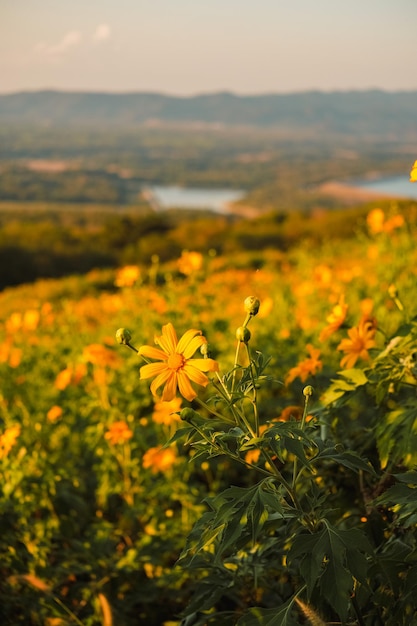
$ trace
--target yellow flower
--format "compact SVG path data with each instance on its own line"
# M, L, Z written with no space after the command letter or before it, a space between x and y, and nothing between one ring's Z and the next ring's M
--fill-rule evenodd
M410 172L410 182L417 182L417 160L416 160Z
M338 304L334 306L332 311L326 319L328 325L321 332L319 338L320 341L324 341L331 335L338 330L345 320L348 308L348 306L345 302L344 295L343 293L340 297Z
M311 344L307 344L306 348L310 356L302 361L295 367L291 368L285 380L286 385L290 384L296 377L300 378L302 382L305 382L310 375L314 375L322 369L322 361L319 360L320 354L320 350L313 347Z
M165 384L161 400L169 402L174 399L178 388L181 395L189 401L193 400L197 395L190 382L191 381L204 387L208 385L209 381L207 377L203 372L218 371L218 365L215 360L208 358L195 359L191 358L197 349L207 343L200 330L190 329L178 340L173 324L169 323L162 328L162 335L155 337L155 342L160 348L144 345L139 350L139 355L160 361L156 363L149 363L140 368L140 379L155 378L150 387L152 393L155 397L159 388Z
M149 448L145 454L144 454L142 462L144 469L148 469L150 468L153 473L162 472L169 469L176 461L176 454L172 448L164 448L161 446Z
M382 232L384 228L385 215L381 208L375 208L369 212L366 219L367 223L369 229L372 234L376 234Z
M115 285L118 287L130 287L134 285L138 281L140 277L140 270L138 266L134 265L128 265L119 269L116 274Z
M133 437L133 432L125 421L121 420L113 422L110 426L108 430L104 436L112 445L116 445L120 443L125 443Z
M375 325L370 319L364 317L357 327L351 328L348 332L349 338L346 338L341 341L337 349L346 353L340 362L340 366L348 369L353 367L358 359L361 358L365 360L370 360L368 349L375 347L376 344L374 339L376 330Z
M193 251L183 251L181 256L178 260L178 269L182 274L189 275L197 271L201 270L203 263L203 256L201 253Z
M62 415L63 414L63 410L60 406L56 405L55 405L51 407L47 413L47 418L50 422L54 422L58 420Z
M4 433L0 437L0 459L6 457L9 453L12 448L16 443L17 439L20 435L21 431L21 427L18 425L7 428Z
M175 422L180 420L178 413L181 409L182 402L181 398L175 398L169 402L159 402L155 403L154 410L152 418L155 423L162 424L168 426Z

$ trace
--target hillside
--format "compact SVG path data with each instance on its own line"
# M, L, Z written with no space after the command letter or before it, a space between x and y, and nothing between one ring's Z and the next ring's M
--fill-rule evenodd
M391 134L406 136L415 135L417 126L417 92L386 92L378 90L340 92L315 92L242 96L226 92L206 94L189 97L179 97L153 93L108 93L64 92L51 90L0 95L0 124L26 124L68 126L101 125L116 127L174 124L189 124L270 127L316 131L324 130L337 133L358 135L363 133L387 137Z

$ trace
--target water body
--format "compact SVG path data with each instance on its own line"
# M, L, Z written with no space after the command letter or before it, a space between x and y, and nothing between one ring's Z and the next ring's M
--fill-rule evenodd
M221 213L228 213L228 204L241 199L244 195L244 191L233 189L225 189L197 188L174 186L158 186L148 186L145 191L145 195L157 210L163 210L175 208L183 208L203 210L210 210Z
M369 181L364 181L356 183L353 186L372 192L380 193L384 195L400 198L404 198L417 199L417 183L410 183L408 174L407 176L400 176L386 177Z

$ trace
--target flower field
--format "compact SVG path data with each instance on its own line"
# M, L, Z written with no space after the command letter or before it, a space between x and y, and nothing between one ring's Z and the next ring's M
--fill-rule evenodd
M2 625L49 626L156 626L344 624L397 626L417 624L417 533L417 205L409 204L401 211L395 203L383 210L375 206L357 226L354 238L309 245L308 240L285 252L269 250L226 256L185 251L177 261L163 264L154 256L149 266L129 266L11 288L0 294L0 459L2 479L0 497L0 613Z

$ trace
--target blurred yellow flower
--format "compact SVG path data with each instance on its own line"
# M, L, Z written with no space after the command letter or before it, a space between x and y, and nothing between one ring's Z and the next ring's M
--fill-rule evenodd
M27 309L24 314L22 323L24 330L32 331L36 330L39 324L40 318L40 312L35 309Z
M322 362L319 358L320 354L320 350L315 348L310 344L307 344L306 349L310 356L302 361L296 366L290 369L285 380L286 385L290 384L295 378L299 377L304 383L310 375L314 375L322 369Z
M140 270L138 266L134 265L127 265L120 269L116 272L115 285L118 287L130 287L134 285L140 278Z
M351 328L348 332L348 338L343 339L339 344L337 349L346 353L340 362L340 366L348 369L354 367L358 359L361 358L365 360L370 360L368 349L375 347L376 343L374 338L376 330L375 325L369 318L364 317L357 327Z
M168 402L163 402L163 401L155 403L152 418L155 423L162 424L168 426L175 422L179 421L181 419L177 413L181 410L181 406L182 402L181 398L176 397L172 400Z
M320 341L324 341L335 332L338 330L345 320L348 308L348 306L345 302L344 294L342 294L339 299L338 303L334 306L331 313L327 316L326 320L328 324L321 332L319 338Z
M203 256L201 253L193 251L186 251L184 250L181 256L178 260L178 269L182 274L189 275L197 271L201 270L203 263Z
M105 347L101 344L95 343L96 344L91 344L85 347L83 351L83 356L86 361L96 365L104 367L107 366L115 368L119 365L120 361L118 356L115 351Z
M71 384L75 385L79 383L80 381L85 375L87 371L86 365L84 363L80 363L75 365L71 365L60 372L58 374L55 380L54 385L58 390L63 390Z
M417 159L414 163L410 172L410 182L417 182Z
M403 216L399 214L394 214L385 221L385 214L381 209L378 208L371 210L367 217L367 222L369 230L372 234L376 234L382 232L391 233L395 228L400 228L404 225L405 221Z
M367 223L369 229L372 234L376 234L382 232L384 228L385 215L381 208L376 208L371 210L368 214L366 219Z
M17 425L7 428L4 433L0 437L0 459L5 458L9 453L12 448L16 443L17 440L21 433L21 429L20 425Z
M62 415L63 414L63 410L60 406L56 405L55 405L51 407L47 413L47 418L50 422L54 422L58 420Z
M144 469L151 469L152 473L163 472L171 468L176 460L176 455L174 451L171 447L167 448L161 446L149 448L143 456L142 463Z
M247 452L244 458L245 458L246 463L251 464L256 464L258 461L261 453L260 449L252 449Z
M174 399L178 388L181 395L189 401L193 400L197 395L190 382L191 381L204 387L208 385L209 380L203 372L218 371L218 363L211 358L203 358L195 359L191 358L197 349L207 343L200 330L191 329L185 332L179 341L173 325L169 323L162 327L162 336L155 336L155 342L160 348L144 345L139 350L139 355L160 361L156 363L149 363L140 368L140 379L155 378L150 387L152 393L155 397L159 388L164 385L161 401L170 401Z
M109 442L110 444L115 445L127 442L129 440L133 437L133 432L128 425L124 420L119 420L121 421L116 421L111 424L108 429L104 436Z
M390 233L391 232L396 228L400 228L404 225L405 221L403 216L399 214L395 214L389 218L388 219L384 224L384 232Z

